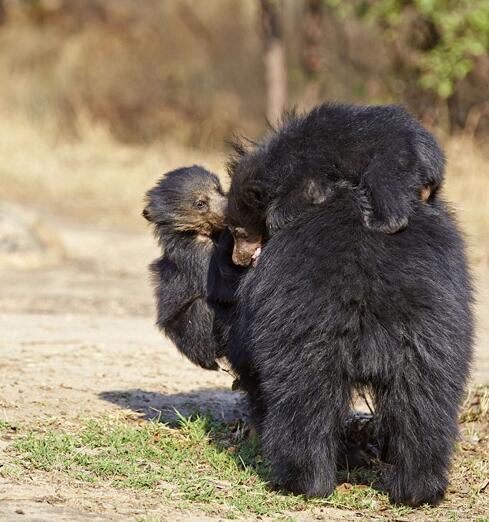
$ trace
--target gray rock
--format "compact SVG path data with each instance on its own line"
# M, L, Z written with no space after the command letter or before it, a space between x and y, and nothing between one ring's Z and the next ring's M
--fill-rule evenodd
M33 211L8 203L0 202L0 266L8 266L18 268L30 268L55 263L61 259L63 250L60 242L54 233L39 218Z
M0 204L0 253L4 254L41 253L43 249L43 245L37 236L26 216L15 210L13 206L4 204Z

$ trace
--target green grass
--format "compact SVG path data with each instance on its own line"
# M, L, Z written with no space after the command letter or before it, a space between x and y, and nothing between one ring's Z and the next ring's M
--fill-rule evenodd
M302 497L288 496L267 491L267 482L260 478L256 470L262 466L257 452L256 441L246 439L243 435L241 425L229 425L214 422L208 417L196 416L190 419L181 419L176 429L160 423L152 422L136 425L112 421L98 422L90 421L79 431L72 433L49 432L45 433L30 432L19 438L13 446L26 464L45 471L64 471L79 480L93 483L108 482L115 487L141 489L157 489L168 499L225 507L229 517L241 513L269 514L302 507L304 503Z
M167 499L177 501L182 508L187 503L198 504L208 512L225 513L228 518L243 515L272 515L329 505L353 510L375 508L388 505L386 497L367 486L348 486L348 490L340 488L328 499L306 501L303 497L272 491L267 482L268 472L261 459L257 439L248 438L241 423L228 424L213 421L210 417L197 415L190 418L181 418L175 428L154 421L137 425L114 421L88 421L82 429L72 432L28 432L19 436L13 446L18 462L25 467L66 473L75 479L94 484L106 483L121 488L156 490Z
M339 486L329 498L308 500L302 497L272 490L268 481L269 473L261 458L259 444L255 438L249 438L244 425L237 422L230 424L215 421L208 416L198 415L180 419L173 427L157 422L130 422L111 419L87 421L83 426L64 430L50 426L41 426L35 431L18 430L9 451L12 457L8 474L12 477L19 476L18 470L41 470L52 473L63 473L80 486L84 484L144 491L181 510L190 509L232 518L268 516L282 520L294 520L294 512L327 512L328 507L363 513L378 520L415 519L420 513L432 520L471 520L489 521L485 516L487 510L486 493L479 491L487 476L488 466L486 447L487 440L485 394L477 392L478 402L471 396L473 415L484 423L463 423L463 435L453 467L451 491L443 505L436 508L426 506L416 510L407 507L390 505L386 496L369 486L379 481L378 469L352 470L338 474ZM8 423L1 423L0 429L12 429Z
M15 431L15 426L6 421L2 420L0 420L0 430L11 430Z

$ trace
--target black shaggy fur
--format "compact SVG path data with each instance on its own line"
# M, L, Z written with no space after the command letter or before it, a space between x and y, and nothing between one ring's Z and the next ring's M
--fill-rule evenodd
M214 320L213 333L219 345L224 347L228 345L230 328L234 318L237 302L237 297L239 282L248 269L244 267L237 266L231 260L234 243L233 237L229 229L225 229L220 235L211 257L209 265L209 269L207 277L207 301L209 305L214 312Z
M210 259L214 252L219 233L223 228L223 217L226 200L217 176L197 166L175 170L169 173L152 189L147 194L147 205L143 212L144 217L154 224L155 237L165 253L150 266L157 305L157 325L175 344L180 351L194 363L206 369L218 369L216 359L227 354L226 342L214 334L214 313L205 300Z
M266 237L297 216L310 203L320 203L326 199L330 190L329 181L346 181L362 189L369 201L362 217L369 228L393 234L406 226L422 187L429 186L432 198L442 181L444 170L444 156L432 135L427 131L400 106L365 106L324 104L302 117L289 114L280 130L263 143L251 150L238 143L235 147L236 155L229 165L229 171L234 181L228 197L229 212L228 218L233 226L234 215L239 215L239 224L250 233Z
M433 138L403 111L396 107L364 108L325 105L303 118L293 118L270 139L234 163L227 218L237 227L263 232L278 203L292 185L300 187L310 177L320 187L323 200L302 213L295 212L269 238L254 270L247 271L240 284L236 317L231 326L229 356L236 372L253 382L252 402L262 437L264 455L272 467L277 485L311 496L328 496L335 487L337 456L354 389L369 388L373 394L378 425L385 444L385 461L389 464L384 484L393 502L416 506L424 503L437 504L446 492L451 453L457 434L457 416L469 370L472 347L471 285L465 262L464 247L453 218L435 189L443 177L443 157ZM418 200L419 187L427 183L435 187L428 202ZM395 234L388 234L401 223L405 229Z

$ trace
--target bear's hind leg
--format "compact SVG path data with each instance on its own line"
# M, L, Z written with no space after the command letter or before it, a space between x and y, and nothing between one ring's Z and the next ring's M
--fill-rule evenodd
M266 410L262 426L262 442L265 459L271 464L276 483L287 490L310 497L328 496L335 490L339 440L350 405L350 389L346 382L336 382L341 372L324 374L314 366L309 373L303 366L298 377L292 368L286 379L267 379L263 390Z
M453 446L458 432L457 419L462 383L450 382L445 374L443 379L424 368L407 368L400 370L388 384L375 389L376 408L380 424L386 436L386 444L385 453L387 462L392 468L387 474L385 486L393 503L405 504L415 507L425 503L436 505L443 499L448 483L448 474Z

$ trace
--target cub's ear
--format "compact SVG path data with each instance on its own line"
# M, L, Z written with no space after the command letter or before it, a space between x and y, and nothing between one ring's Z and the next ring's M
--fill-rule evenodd
M322 203L326 201L328 195L328 191L324 190L317 182L311 179L305 181L304 196L305 202L313 205L317 205Z
M283 196L273 202L269 207L266 214L266 221L268 232L272 235L287 224L292 221L308 209L315 205L320 205L326 201L330 193L331 189L322 187L318 182L308 177L299 187L292 188Z
M244 198L248 206L255 208L262 209L266 208L267 202L267 191L264 185L257 181L249 181L244 188L243 192Z

